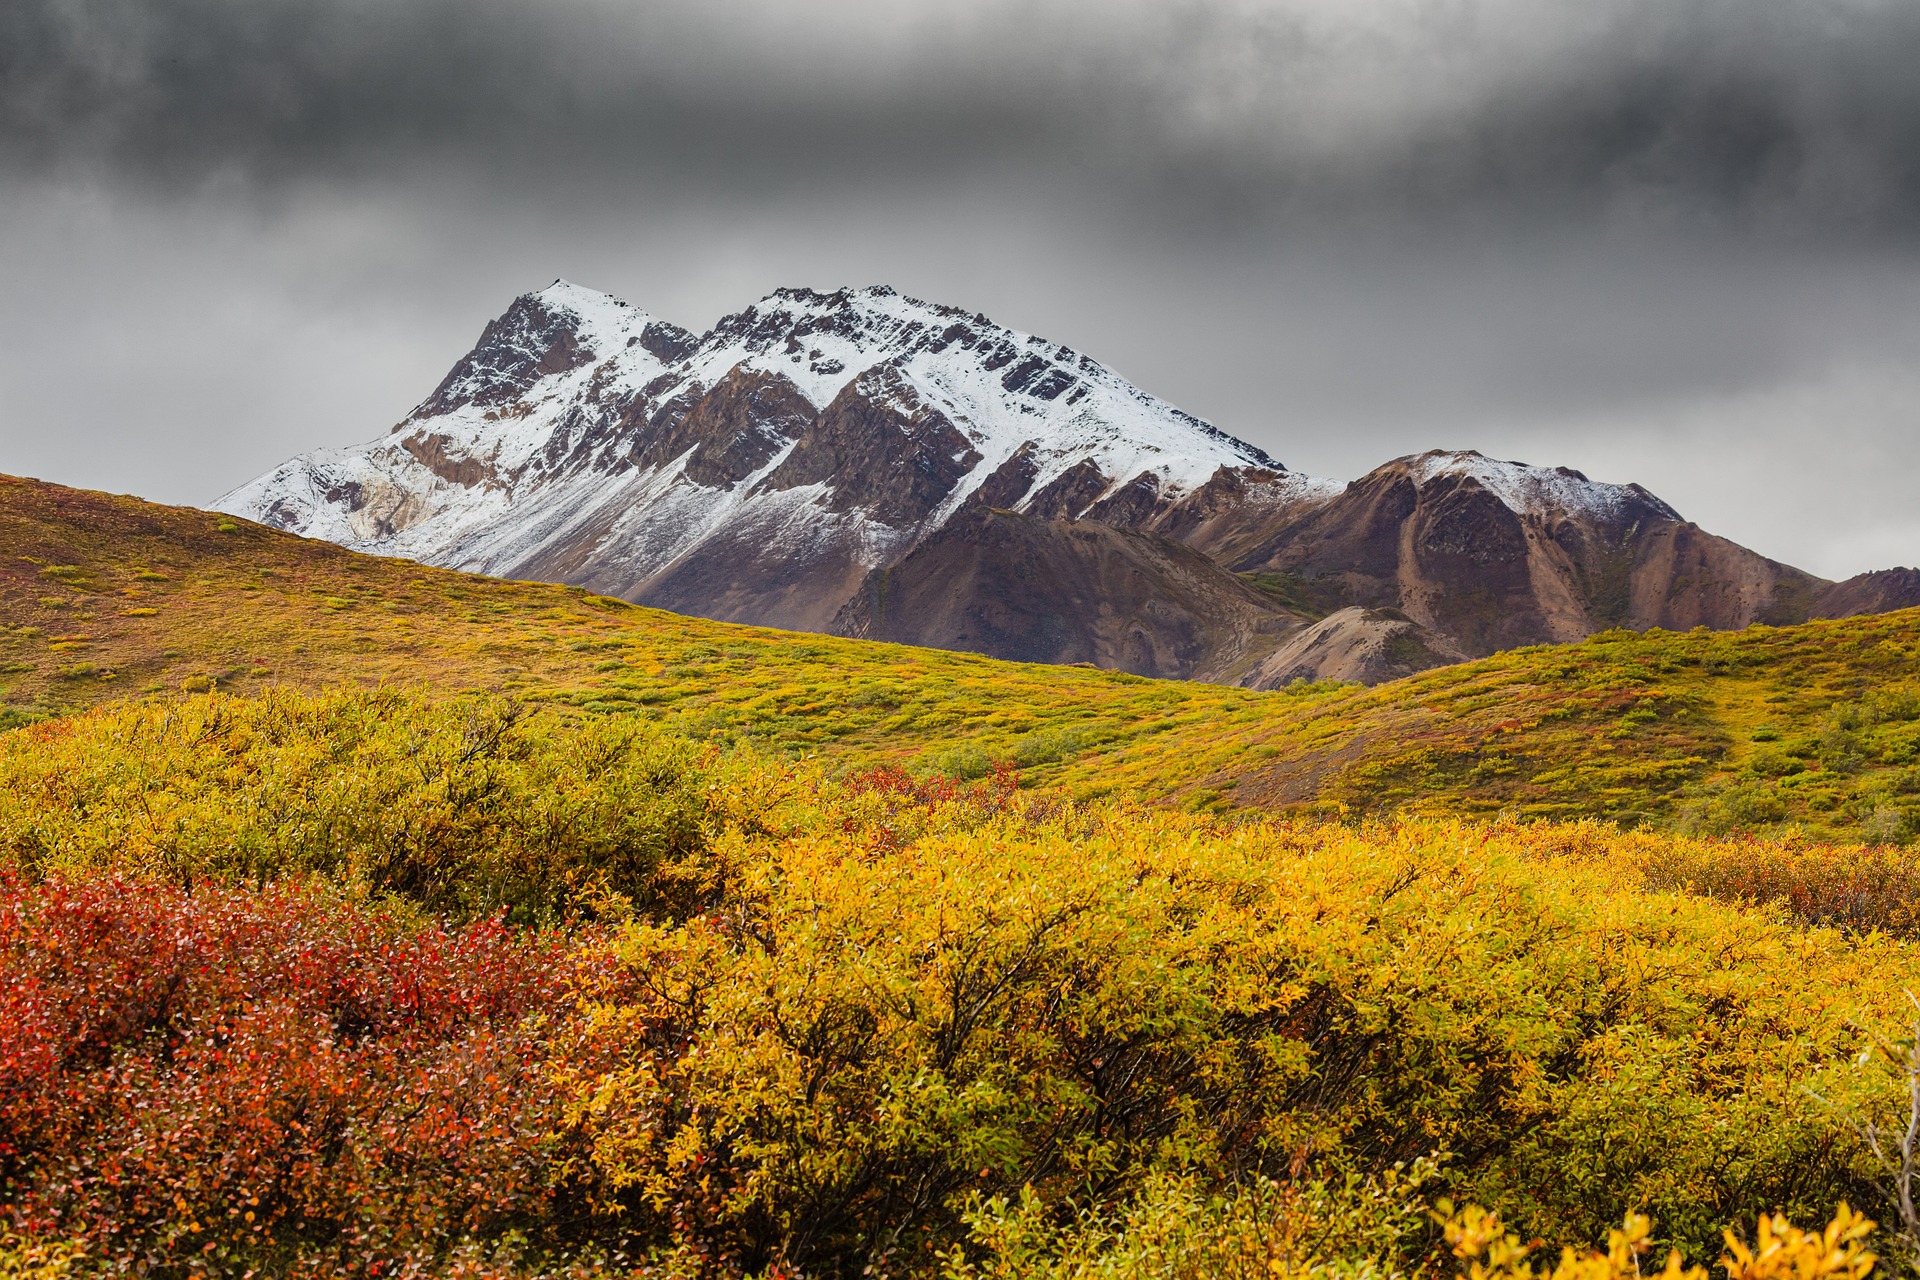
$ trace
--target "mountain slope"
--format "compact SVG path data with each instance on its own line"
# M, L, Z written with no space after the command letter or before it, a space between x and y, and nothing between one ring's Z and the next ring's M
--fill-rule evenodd
M1198 552L1172 541L1091 520L1052 520L990 508L971 506L895 564L875 570L831 623L834 634L985 653L1025 662L1084 663L1137 674L1227 682L1305 621Z
M1327 594L1360 606L1396 608L1474 657L1531 643L1568 642L1613 626L1730 629L1756 622L1804 621L1823 582L1700 530L1640 486L1596 483L1577 472L1496 461L1475 453L1434 452L1390 461L1324 503L1283 509L1256 540L1221 549L1234 569L1303 578Z
M646 714L696 738L751 742L793 753L828 752L852 765L902 761L991 732L997 750L1013 735L1039 735L1019 751L1027 760L1070 725L1089 720L1125 735L1160 729L1182 718L1247 713L1265 696L1213 685L1151 681L1099 670L1006 663L971 655L726 624L638 607L577 588L493 579L353 551L208 513L0 475L0 606L0 728L128 698L173 696L209 688L248 693L283 684L306 688L387 684L448 692L485 691L595 714Z

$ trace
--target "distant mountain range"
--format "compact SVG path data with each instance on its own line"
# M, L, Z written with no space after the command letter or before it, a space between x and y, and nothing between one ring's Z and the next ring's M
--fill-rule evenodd
M1376 681L1525 644L1575 640L1604 628L1729 628L1876 612L1920 603L1920 572L1898 568L1832 584L1699 529L1642 487L1596 483L1577 473L1442 451L1394 460L1348 485L1302 475L1066 347L882 288L821 293L783 289L697 336L605 295L563 282L516 300L428 398L380 441L302 455L216 501L215 509L357 549L507 577L553 580L709 618L1267 688L1316 677Z

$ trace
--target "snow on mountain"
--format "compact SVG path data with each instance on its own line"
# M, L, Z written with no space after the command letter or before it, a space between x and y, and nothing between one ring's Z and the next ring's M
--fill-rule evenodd
M560 281L517 300L428 398L384 438L351 448L319 450L295 458L215 502L215 508L304 534L360 548L437 562L484 530L503 531L522 494L540 487L592 432L607 430L628 403L693 344L691 336L607 295Z
M981 480L1030 442L1045 460L1032 483L1036 492L1084 460L1117 483L1152 472L1169 491L1194 489L1222 466L1280 469L1267 454L1133 386L1089 357L1041 338L1002 328L980 315L906 298L883 286L829 294L783 288L745 311L722 320L686 364L687 383L710 386L737 367L780 375L792 381L816 408L824 409L857 378L883 363L901 372L917 393L955 422L983 458L971 474Z
M1517 514L1539 516L1586 516L1603 519L1618 517L1621 512L1648 510L1674 522L1682 519L1679 513L1638 484L1621 485L1591 480L1579 471L1564 467L1549 468L1489 458L1476 451L1433 451L1406 460L1409 473L1419 488L1440 477L1468 477L1495 495Z
M1289 475L1262 452L1136 388L1087 356L954 308L931 305L880 287L827 293L782 289L697 338L606 295L561 281L515 301L437 389L383 439L301 456L216 501L217 509L364 550L508 576L557 577L640 599L658 596L696 611L804 626L829 607L797 598L768 612L730 594L715 575L748 581L784 577L799 591L850 589L866 571L904 553L993 481L993 502L1012 509L1067 491L1080 511L1129 483L1170 504L1225 468Z

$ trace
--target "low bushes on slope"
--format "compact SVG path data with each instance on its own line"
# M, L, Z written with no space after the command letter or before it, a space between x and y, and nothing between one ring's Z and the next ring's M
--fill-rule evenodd
M106 868L189 886L204 878L258 882L313 874L410 900L428 911L472 918L506 908L520 922L559 918L599 894L643 892L658 864L698 850L730 815L744 816L743 773L709 750L630 719L570 724L485 697L430 703L389 692L307 695L281 690L260 699L220 697L118 708L17 730L0 745L0 858L34 874Z
M1824 839L1911 842L1920 827L1920 609L1893 614L1734 632L1605 632L1578 644L1523 649L1365 689L1349 689L1236 730L1242 756L1224 760L1203 749L1167 761L1197 800L1273 810L1373 814L1396 811L1490 816L1506 811L1546 819L1604 818L1620 825L1710 833L1798 830Z
M678 616L551 585L507 582L358 554L210 514L0 477L0 677L0 727L104 703L206 688L258 694L279 681L305 688L386 682L501 691L568 715L648 718L686 737L865 767L917 761L916 767L969 777L1011 761L1030 782L1086 798L1124 794L1198 808L1379 815L1393 812L1605 819L1624 825L1709 833L1800 830L1817 838L1912 844L1920 823L1920 611L1731 632L1605 632L1579 644L1515 651L1375 687L1305 686L1269 693L750 628Z
M1540 832L1418 823L1374 831L1256 826L1232 831L1178 816L1029 810L1026 798L987 790L918 807L887 789L847 796L781 840L733 832L665 871L687 912L568 942L484 924L445 929L319 890L138 886L115 878L4 882L5 1162L16 1229L75 1241L99 1261L219 1272L658 1256L703 1273L921 1274L1034 1248L1038 1226L1187 1199L1201 1208L1234 1188L1331 1180L1325 1212L1364 1235L1326 1245L1414 1264L1434 1245L1391 1182L1393 1168L1439 1153L1424 1186L1498 1206L1525 1231L1555 1242L1596 1239L1626 1207L1645 1206L1691 1257L1708 1256L1722 1224L1779 1204L1805 1222L1871 1192L1846 1120L1899 1100L1883 1065L1857 1055L1917 975L1907 946L1885 937L1804 931L1786 917L1660 893L1539 846ZM1027 1198L1017 1224L990 1207ZM1209 1209L1184 1229L1214 1232Z
M1694 1255L1706 1253L1727 1221L1777 1205L1822 1220L1839 1198L1869 1196L1846 1121L1888 1087L1854 1021L1885 1026L1917 968L1908 947L1886 937L1805 931L1789 918L1636 888L1633 875L1552 854L1555 828L1496 829L1423 822L1359 832L1340 827L1219 827L1169 815L1068 810L1033 822L1018 812L932 830L903 848L875 848L859 829L763 845L729 840L716 848L718 893L691 919L634 926L620 946L642 998L598 1011L595 1028L625 1065L581 1086L598 1162L629 1205L713 1256L841 1274L905 1265L954 1239L963 1205L1025 1187L1059 1209L1120 1201L1158 1170L1221 1185L1256 1176L1366 1175L1440 1151L1450 1186L1553 1242L1595 1239L1628 1207L1644 1206Z

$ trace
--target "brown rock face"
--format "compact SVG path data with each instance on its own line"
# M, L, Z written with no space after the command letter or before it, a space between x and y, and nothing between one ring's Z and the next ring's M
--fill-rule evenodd
M695 483L720 488L739 482L765 466L783 446L799 436L814 419L814 410L791 381L775 374L736 368L692 402L672 402L657 412L633 460L642 466L662 466L687 453L686 476Z
M872 573L832 624L836 634L976 652L1023 662L1085 662L1142 675L1226 680L1302 625L1304 619L1279 607L1209 559L1177 543L1091 521L1052 520L975 506L896 563Z
M1265 541L1270 531L1265 527L1280 509L1292 509L1299 501L1275 491L1275 483L1283 478L1280 472L1259 468L1220 468L1201 486L1156 510L1146 521L1130 525L1179 541L1223 562L1240 558L1248 549ZM1099 518L1110 518L1109 509L1103 503Z
M1058 476L1031 496L1023 505L1023 510L1041 519L1056 520L1069 520L1077 518L1099 499L1113 481L1089 461L1080 463Z
M775 521L755 519L728 528L648 580L629 597L652 606L714 619L819 632L828 631L843 602L855 595L867 573L859 540L834 527L798 529ZM624 576L613 572L608 581L617 583Z
M1897 568L1863 574L1828 586L1816 596L1811 616L1821 618L1843 618L1920 606L1920 569Z
M1699 529L1635 486L1592 487L1577 472L1536 473L1523 477L1535 486L1516 507L1513 494L1475 473L1502 467L1472 455L1428 455L1389 462L1327 502L1278 515L1260 544L1242 549L1231 567L1298 580L1359 606L1398 609L1437 640L1438 648L1476 657L1524 644L1573 641L1608 627L1737 628L1753 622L1803 621L1822 582Z
M1701 626L1717 629L1737 629L1757 622L1781 626L1807 620L1813 594L1826 584L1800 571L1771 560L1687 522L1672 522L1647 530L1636 549L1629 576L1629 604L1621 623L1634 631L1660 627L1676 631Z
M401 438L400 446L436 475L453 483L468 486L481 485L488 477L488 469L481 463L472 457L450 453L445 446L449 443L445 437L431 432L420 432Z
M1350 607L1338 611L1287 638L1279 647L1252 666L1235 683L1254 689L1278 689L1298 681L1335 680L1375 684L1464 659L1458 649L1430 633L1397 611Z
M969 498L969 505L1010 510L1017 505L1032 488L1038 473L1034 446L1029 442L1023 445L983 481Z
M911 384L894 369L880 369L849 384L822 413L788 458L762 483L769 490L787 490L815 484L831 485L830 510L845 511L859 507L889 526L906 527L926 518L981 459L970 443L942 413L924 403Z

